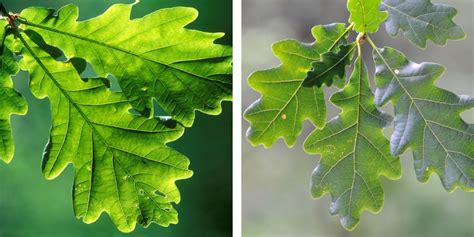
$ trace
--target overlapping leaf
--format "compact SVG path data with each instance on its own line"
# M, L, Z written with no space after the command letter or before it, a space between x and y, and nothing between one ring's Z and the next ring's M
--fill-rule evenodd
M382 130L391 120L390 116L378 110L373 101L373 95L369 86L367 71L361 55L356 61L354 70L349 82L342 90L334 94L331 98L331 102L342 109L341 114L328 122L324 128L315 130L304 143L305 151L311 154L321 154L321 159L313 174L311 185L312 195L317 198L322 196L327 192L331 194L332 201L330 210L332 214L339 214L341 218L341 223L346 229L353 230L358 223L362 211L366 209L372 212L379 212L383 205L384 194L380 182L380 176L385 176L394 180L401 176L401 166L398 158L391 156L388 141L383 135Z
M311 30L316 41L311 44L306 44L293 40L285 40L274 44L272 48L275 55L281 60L282 64L276 68L255 72L249 77L248 82L255 90L262 94L261 98L250 106L245 112L244 116L246 120L250 122L250 127L247 133L248 140L254 145L262 144L268 148L281 136L289 146L293 145L301 132L301 127L304 120L308 119L318 127L324 126L326 117L326 109L324 99L323 89L315 87L304 87L303 83L307 73L311 68L311 63L320 59L320 55L336 45L340 39L344 39L345 33L344 23L323 26L316 26Z
M14 152L14 145L10 122L10 118L12 114L23 115L27 112L27 106L25 98L15 90L13 88L13 83L11 77L19 72L19 68L13 54L7 46L3 45L0 54L0 159L7 163L8 163L12 160ZM0 35L3 35L6 23L3 19L0 22ZM10 45L9 41L3 42L2 43Z
M457 10L449 5L443 4L432 4L430 0L384 0L380 9L389 11L389 18L385 24L387 32L392 36L396 36L400 29L404 32L404 36L417 46L425 49L427 40L431 40L436 44L441 45L445 45L448 39L457 40L465 37L463 30L452 21L453 17L457 15Z
M364 33L375 33L378 29L380 24L384 22L388 18L388 13L384 11L379 11L380 5L382 0L348 0L347 5L350 15L349 22L354 23L354 28L357 32Z
M96 221L102 212L107 212L120 231L131 232L137 223L147 227L152 221L165 226L178 222L177 213L172 204L180 202L180 195L174 181L190 177L192 172L188 170L189 161L185 156L170 148L165 144L180 137L184 129L175 121L164 118L144 118L130 113L131 106L123 93L108 91L102 80L94 79L82 80L71 63L57 62L35 43L40 42L34 35L27 36L22 32L20 37L23 46L21 50L23 57L20 63L21 68L28 71L31 75L30 88L33 94L39 98L48 97L51 103L52 117L52 124L50 140L46 148L43 163L43 171L46 178L51 179L57 177L71 162L75 168L73 196L76 216L89 223Z
M210 114L218 114L221 110L221 100L231 100L231 57L232 51L230 47L214 44L215 40L222 37L223 33L207 33L183 28L196 19L198 13L195 9L182 7L162 9L141 18L130 20L132 5L117 4L112 6L103 14L95 18L82 22L77 22L78 8L73 5L64 6L55 16L54 11L43 8L34 7L23 10L19 21L23 23L22 28L33 30L42 35L47 43L60 48L68 58L81 57L91 64L99 76L104 77L111 73L117 78L124 93L135 109L146 115L152 115L152 98L156 99L161 107L171 116L186 126L192 126L195 110Z
M412 148L415 168L418 179L423 182L427 181L431 173L435 172L440 176L443 185L449 192L459 187L467 191L474 191L474 126L463 121L459 114L474 107L474 100L468 96L458 96L450 92L435 86L435 81L441 76L445 69L442 65L431 63L423 63L419 64L409 61L401 52L387 47L374 50L374 58L376 66L376 104L381 106L389 102L393 102L395 109L395 119L394 132L391 138L391 152L395 155L403 153L406 149Z
M312 70L308 72L308 74L303 84L305 86L314 86L321 87L323 83L330 87L333 83L340 88L344 86L346 80L345 75L345 70L347 66L351 64L351 60L357 44L352 44L348 45L341 45L339 51L335 52L331 51L321 54L321 57L319 61L313 62L312 66Z

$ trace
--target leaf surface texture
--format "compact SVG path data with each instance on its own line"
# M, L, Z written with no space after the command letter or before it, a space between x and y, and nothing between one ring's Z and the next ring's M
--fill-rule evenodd
M394 132L391 137L391 154L399 155L409 148L413 150L414 165L418 179L423 182L427 181L431 173L437 173L440 177L443 185L449 192L459 187L466 191L473 191L474 169L474 126L465 122L460 116L462 112L473 108L474 100L468 96L460 96L436 86L435 82L443 73L445 69L442 65L431 63L423 63L419 64L408 60L403 53L388 47L380 49L376 48L373 54L376 66L376 79L377 89L375 93L375 102L379 107L391 101L395 108Z
M73 196L74 210L77 217L83 219L87 224L97 220L103 211L107 212L120 231L131 232L137 223L147 227L153 221L163 226L177 223L177 213L172 204L180 202L180 194L175 184L177 180L188 178L193 174L188 169L189 161L185 156L166 145L169 141L174 141L182 135L184 128L175 121L164 118L146 118L129 113L131 106L124 94L120 92L111 92L100 79L81 79L71 62L58 62L38 45L40 41L32 35L21 33L19 37L23 46L20 52L23 56L19 66L30 73L30 89L37 98L48 98L51 104L52 124L50 139L46 147L43 162L43 174L48 179L54 179L71 163L75 169Z
M330 24L332 25L317 26L312 29L313 36L317 40L310 45L293 40L286 40L275 43L272 48L274 53L281 61L281 65L275 68L253 73L248 80L249 85L263 96L244 112L244 118L251 123L247 135L249 141L254 145L262 144L268 148L281 136L289 146L293 146L300 133L303 121L308 119L318 127L324 126L326 117L326 109L323 89L316 87L307 87L303 86L307 74L311 69L311 63L320 59L320 55L326 52L337 43L340 39L345 37L345 29L342 23Z
M350 15L349 22L354 23L354 28L357 32L364 33L375 33L378 29L380 24L384 22L388 18L388 13L384 11L379 11L380 5L382 0L348 0L347 5Z
M42 35L46 43L60 48L68 58L83 58L91 64L98 75L102 77L113 74L118 80L123 92L136 110L147 116L153 115L152 99L156 99L158 103L166 112L185 126L192 126L196 110L209 114L219 114L221 110L221 100L231 100L232 78L231 56L232 52L231 47L215 44L214 41L222 37L223 33L208 33L184 28L197 18L197 11L191 8L179 7L162 9L140 18L130 20L132 5L118 4L112 6L103 14L90 20L79 22L77 20L79 9L73 5L68 5L56 12L43 8L34 7L25 9L21 13L23 28L35 31Z
M321 159L313 174L311 185L311 190L313 197L319 198L326 193L330 193L332 202L330 210L331 214L336 214L340 215L342 225L347 229L351 230L355 228L359 221L362 211L366 209L372 212L379 212L383 205L384 196L380 181L382 175L392 179L398 179L401 175L401 167L399 159L390 155L389 142L384 136L381 130L392 121L390 116L377 109L373 101L373 95L369 86L367 69L360 55L355 63L355 67L349 82L343 89L331 96L331 102L342 109L341 113L327 123L325 127L313 131L304 143L305 151L311 154L321 154Z
M392 36L396 36L401 28L405 37L420 48L425 48L427 40L431 40L438 45L445 45L448 40L456 40L463 39L465 35L464 31L452 21L453 17L457 15L457 10L449 5L436 3L437 4L432 4L430 0L384 0L380 8L389 12L389 17L385 24L387 32Z

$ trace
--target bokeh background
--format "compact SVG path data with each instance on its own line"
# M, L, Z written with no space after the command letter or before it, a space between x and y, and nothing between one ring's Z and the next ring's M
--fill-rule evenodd
M27 87L28 75L23 72L14 78L16 88L28 99L29 113L23 117L13 116L13 126L16 151L13 162L8 166L0 162L0 237L86 237L111 237L128 236L132 237L157 236L231 236L232 226L232 111L230 102L223 102L223 113L218 116L209 116L198 113L194 126L186 131L183 137L170 145L188 156L191 161L190 169L194 171L194 177L177 182L182 195L182 202L176 206L179 213L179 224L164 228L153 223L147 230L139 226L132 234L121 234L115 227L108 216L104 214L95 224L87 225L74 217L72 205L71 189L73 177L73 167L71 166L59 177L52 181L46 181L41 174L41 160L43 149L47 141L51 124L49 105L48 100L38 100L32 97ZM200 11L200 17L188 27L190 28L214 32L223 32L227 35L218 43L232 45L232 0L142 0L133 10L133 17L140 17L163 7L182 6L194 7ZM10 12L18 12L27 7L35 5L57 8L72 2L80 7L80 19L86 19L99 15L114 3L132 3L134 0L100 0L1 0Z
M303 140L314 127L307 121L302 135L293 149L288 149L280 139L269 151L260 146L253 149L243 138L243 233L245 237L278 236L346 237L419 237L423 236L438 237L474 237L474 195L457 190L450 194L443 189L437 176L433 175L427 184L421 184L415 179L411 151L401 156L403 167L403 176L400 180L392 181L382 178L385 195L385 205L380 214L363 213L358 229L352 232L347 232L340 226L338 217L329 215L330 199L328 195L318 200L313 200L310 195L309 184L312 172L320 157L305 154L302 149ZM346 0L243 0L243 105L244 109L260 96L248 86L245 79L254 71L274 67L281 64L271 51L271 44L282 39L291 38L306 42L314 41L310 33L311 26L336 22L347 22ZM437 84L456 93L474 96L474 53L473 0L435 0L432 2L444 2L454 6L460 11L455 21L465 29L468 38L463 41L450 41L446 47L440 47L429 44L427 50L423 51L410 44L402 35L395 39L387 35L383 26L373 38L379 46L390 46L405 52L408 58L416 62L431 61L443 64L447 67L447 71ZM369 70L374 71L370 55L370 45L364 45ZM462 114L467 121L474 123L474 112ZM332 106L328 113L328 118L335 116L339 111ZM242 135L247 130L248 123L243 121Z

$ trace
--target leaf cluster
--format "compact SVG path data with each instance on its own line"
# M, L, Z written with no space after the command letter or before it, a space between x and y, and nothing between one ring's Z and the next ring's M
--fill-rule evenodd
M303 143L306 153L322 155L319 163L313 172L311 183L311 195L317 199L327 193L331 195L330 213L340 215L341 224L348 230L352 230L357 226L363 209L375 213L382 210L384 195L380 180L381 175L391 179L401 178L400 155L410 148L413 154L415 170L419 181L426 182L432 173L437 173L446 191L452 191L457 188L470 192L474 191L474 125L466 123L459 114L474 107L474 98L464 95L460 96L434 85L446 69L442 65L433 63L416 63L408 60L402 52L389 47L379 48L371 38L371 34L376 33L383 22L389 35L396 36L399 30L416 46L424 49L428 40L438 45L444 45L449 40L460 40L466 35L451 19L457 14L455 8L442 4L434 4L427 0L369 0L348 0L347 7L350 13L349 24L339 23L316 26L312 31L315 41L309 45L290 39L273 44L273 51L282 63L279 67L254 73L248 78L249 85L262 95L244 113L245 119L251 123L246 136L252 145L263 145L269 149L277 139L282 138L291 148L301 133L302 122L309 119L316 127ZM371 88L362 52L366 43L372 47L375 67L375 89ZM324 87L334 86L340 89L330 97L330 103L342 110L338 116L326 121L326 105L324 99ZM394 113L390 115L381 110L388 102L394 106ZM394 127L390 140L384 136L383 130L388 126ZM352 31L359 33L355 42L347 42ZM346 80L346 72L350 65L353 69L350 78Z

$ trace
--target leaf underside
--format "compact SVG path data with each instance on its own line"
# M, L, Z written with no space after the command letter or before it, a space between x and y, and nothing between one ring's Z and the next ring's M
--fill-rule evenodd
M405 37L420 48L425 48L427 40L431 40L438 45L445 45L448 40L457 40L462 39L466 36L463 30L452 21L453 17L457 15L457 10L449 5L443 4L433 4L428 0L384 0L380 8L389 12L389 18L385 24L387 32L392 36L396 36L401 28Z
M388 18L388 13L384 11L379 11L380 5L382 0L348 0L347 4L347 8L350 13L349 23L350 22L354 24L354 30L361 33L375 33L378 29L380 24L384 22Z
M20 71L16 60L13 54L6 45L12 44L9 40L4 42L4 47L0 50L4 50L0 54L0 159L7 163L12 162L14 151L14 145L11 128L10 119L12 114L23 115L27 113L27 104L25 98L13 88L13 82L11 76L15 75ZM7 23L5 20L0 20L0 35L4 34L5 27Z
M461 113L474 107L474 100L468 96L460 96L435 86L435 81L446 71L442 65L431 63L423 63L419 64L409 61L401 52L388 47L376 49L373 55L376 66L376 79L377 89L375 93L375 102L379 107L391 101L395 108L394 132L391 137L391 151L394 156L403 153L406 149L411 148L413 152L414 164L417 178L425 183L433 172L438 174L446 190L451 191L458 187L466 191L474 191L474 126L465 122L460 116Z
M231 55L232 51L231 47L215 44L214 41L222 37L223 33L209 33L183 28L197 18L197 11L191 8L181 7L162 9L141 18L130 20L132 5L118 4L112 6L103 14L95 18L81 22L77 22L78 6L68 5L60 9L56 16L53 10L37 7L27 8L21 12L22 28L32 30L42 35L46 43L60 48L68 58L82 58L89 62L100 77L105 77L112 73L117 79L123 92L136 110L147 116L153 116L152 99L156 99L158 103L166 112L185 126L192 126L196 110L213 115L221 113L221 101L231 99L232 79Z
M307 74L311 69L311 63L320 59L320 55L328 51L345 33L344 24L340 23L313 27L312 33L316 41L310 45L293 40L286 40L275 43L272 48L274 53L283 64L275 68L256 72L249 77L248 82L251 87L262 94L261 98L250 106L244 113L244 118L251 123L247 133L247 137L252 145L262 144L266 147L270 147L279 137L283 138L288 146L293 146L301 131L303 121L307 119L318 127L323 127L326 119L326 109L323 89L316 87L307 87L303 86Z
M146 118L134 115L128 111L132 108L123 92L112 92L106 87L103 79L81 79L71 62L58 62L43 50L44 45L39 44L40 40L26 33L18 33L17 48L23 56L20 62L21 69L30 72L30 89L34 96L41 99L47 97L50 101L52 113L52 125L50 139L46 147L43 162L43 173L48 180L58 176L70 164L74 164L75 170L73 196L74 210L77 217L83 219L87 224L97 220L102 212L107 212L120 231L129 232L133 230L137 222L146 227L152 222L165 226L178 222L177 213L172 204L180 202L180 194L175 184L177 180L188 178L193 174L188 169L189 161L185 156L165 145L179 138L185 130L177 122L166 118Z
M321 154L321 159L313 174L311 185L312 196L316 198L330 192L332 201L330 210L331 214L340 214L341 223L346 229L351 230L357 226L362 211L367 210L374 212L380 211L383 205L384 194L380 182L380 176L384 175L391 179L398 179L401 175L401 167L399 159L390 155L389 142L384 136L381 130L392 121L390 116L378 110L373 101L373 95L369 86L367 70L361 56L356 61L354 70L349 82L343 89L331 96L331 102L342 109L340 115L329 121L324 128L314 130L306 140L304 146L306 152L310 154Z

